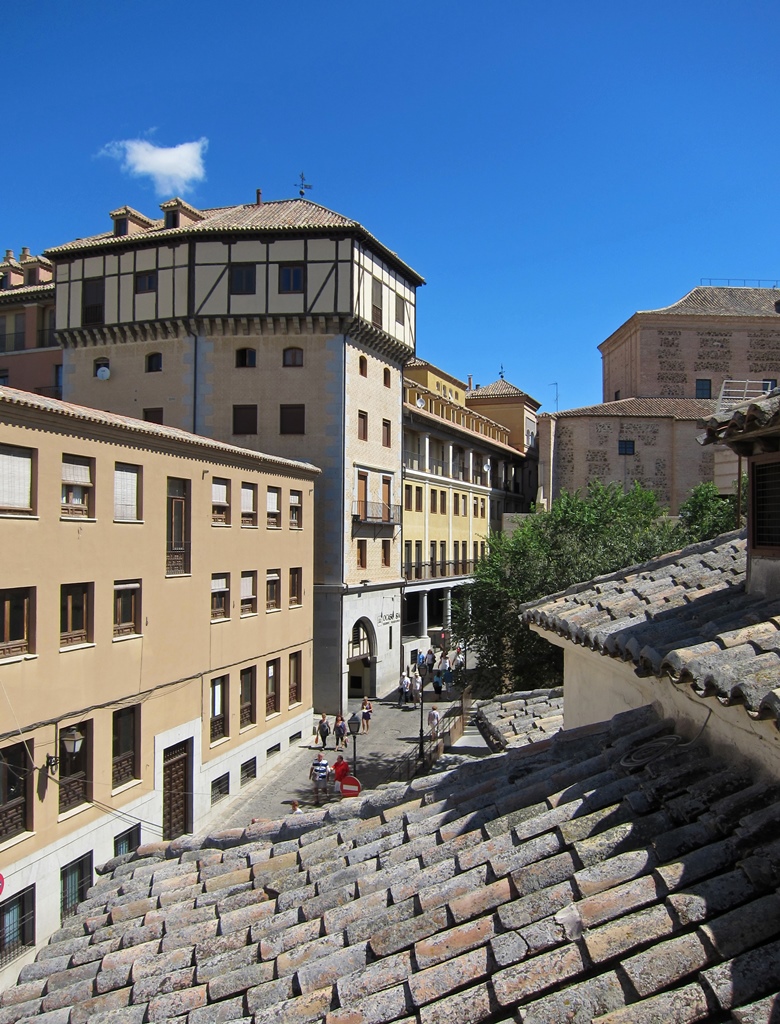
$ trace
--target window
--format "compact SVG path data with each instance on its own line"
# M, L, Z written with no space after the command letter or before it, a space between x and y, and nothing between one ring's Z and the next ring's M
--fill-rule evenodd
M362 377L367 377L367 360L365 356L361 355L359 358L359 372Z
M151 353L146 356L145 365L145 372L149 373L162 371L163 364L162 355L161 353Z
M35 928L35 885L26 888L16 895L0 903L0 968L13 961L36 943Z
M437 513L438 496L438 492L431 488L430 495L430 512L434 514Z
M446 491L441 491L439 504L440 514L446 515L447 505L447 496Z
M294 405L280 405L280 434L286 434L290 435L299 434L305 434L305 405L301 404Z
M751 511L751 547L755 549L780 548L780 462L774 461L760 462L756 461L752 466L751 481L751 500L749 504Z
M280 569L272 569L267 571L266 578L266 611L279 609L281 605Z
M618 455L635 455L635 442L632 440L618 440Z
M114 581L114 602L113 637L119 637L129 635L136 635L142 633L140 612L141 600L141 583L137 580L132 581Z
M257 758L252 758L242 763L240 767L240 786L242 787L257 778Z
M117 217L114 221L114 236L124 236L128 234L128 217Z
M249 483L242 483L241 490L241 523L242 527L257 527L257 486Z
M382 420L382 443L384 447L391 447L391 422L388 420Z
M241 670L240 677L240 727L243 728L256 723L256 669L254 665Z
M367 569L367 543L365 539L358 539L357 544L357 568L362 569Z
M84 856L72 862L61 869L61 922L76 914L79 903L86 899L88 890L92 885L93 868L92 863L92 851Z
M0 386L8 386L9 380L9 375L8 371L4 369L0 369Z
M114 857L124 856L134 852L141 844L141 832L140 823L117 835L114 839Z
M107 379L110 374L110 360L104 357L100 357L93 361L93 377L101 377L101 379ZM107 371L109 372L101 375L100 370Z
M244 295L255 294L256 290L256 264L234 264L230 266L229 279L229 290L231 295Z
M86 326L95 325L100 325L104 323L104 299L105 283L103 278L88 278L82 282L82 325Z
M289 570L289 606L300 606L302 603L302 567L296 567Z
M136 522L141 519L140 502L140 490L141 470L140 466L121 463L115 463L114 480L114 521L132 521Z
M405 318L405 305L403 295L396 294L395 299L395 317L396 323L403 325Z
M279 700L280 664L279 658L266 663L266 717L279 712L280 708Z
M467 495L463 494L461 497L461 513L463 517L467 517Z
M235 435L253 435L257 434L257 405L233 405L233 424L232 433Z
M412 542L407 539L404 543L404 573L408 578L411 574L412 558Z
M162 425L164 421L164 410L160 407L156 407L152 408L143 408L143 419L148 422L155 423Z
M460 500L459 496L456 492L453 496L453 513L456 517L460 515Z
M230 525L230 481L226 479L213 477L212 482L212 524L225 525Z
M0 658L4 658L22 655L33 651L32 625L33 617L32 611L34 590L29 588L0 589Z
M357 514L359 520L364 521L368 519L368 474L359 471L357 478Z
M289 655L289 674L288 697L289 707L301 702L301 652L299 651Z
M230 596L229 592L230 580L230 574L213 574L211 580L211 621L225 619L230 618Z
M477 496L473 496L473 517L478 519L479 511L479 500Z
M445 540L440 542L439 559L441 573L443 576L446 572L446 544Z
M212 806L229 796L229 773L226 773L211 782L211 804Z
M763 390L766 392L769 392L777 388L777 379L766 379L762 381Z
M167 530L166 575L184 575L190 573L190 511L189 480L168 477L167 490Z
M436 542L431 540L430 545L430 565L431 575L435 577L436 575Z
M712 395L712 385L710 379L697 379L695 385L695 397L698 399L711 399Z
M420 485L415 488L415 511L419 512L423 512L423 489Z
M89 642L91 638L91 584L85 583L74 584L61 586L61 611L60 646L65 647Z
M0 514L20 514L29 515L33 513L32 500L32 482L33 450L14 446L0 445Z
M480 541L480 558L483 562L486 555L486 545L484 541Z
M412 510L412 495L413 491L412 486L413 485L407 484L404 487L404 508L407 512Z
M221 676L211 680L210 707L210 739L212 743L223 738L228 735L227 701L229 676Z
M78 750L72 754L67 751L63 736L63 732L61 728L58 753L59 759L59 812L64 813L91 800L91 722L83 722L74 727L81 738Z
M302 367L304 364L304 356L303 349L299 347L288 347L283 350L283 367Z
M358 430L357 435L359 440L367 441L368 433L368 413L364 411L358 411Z
M274 487L267 488L267 528L272 528L276 529L281 528L281 513L280 509L281 489Z
M120 709L113 714L112 761L112 787L115 789L139 777L137 769L137 738L140 732L138 718L140 711L139 705Z
M382 567L389 567L391 563L391 543L389 539L382 539Z
M382 282L376 278L372 278L372 321L373 325L382 328Z
M621 391L619 389L614 392L614 400L616 401L620 400Z
M290 529L295 529L299 530L303 528L302 515L302 491L291 490L289 498L289 525Z
M458 541L453 541L453 558L454 572L457 573L459 568L460 558L460 545Z
M477 541L473 541L473 560L476 565L479 558L479 546Z
M391 388L391 374L389 369L385 368L383 372L383 380L385 388Z
M303 264L283 264L279 266L279 292L288 294L293 293L301 293L304 291L305 269Z
M92 460L69 455L62 455L61 511L63 517L89 517L91 513L92 497Z
M26 743L18 743L0 750L0 842L28 830L28 800L29 784L33 779L31 758L28 754Z
M255 368L257 354L255 348L248 348L244 347L236 350L235 366L238 368Z
M171 230L179 227L179 210L166 210L164 218L164 228L167 230Z
M140 272L135 274L135 293L139 294L156 293L157 289L157 271L149 271L147 272Z
M257 599L256 595L257 587L257 573L253 571L241 573L241 615L249 615L257 613Z
M486 504L484 496L483 498L480 498L480 518L484 519L486 511Z

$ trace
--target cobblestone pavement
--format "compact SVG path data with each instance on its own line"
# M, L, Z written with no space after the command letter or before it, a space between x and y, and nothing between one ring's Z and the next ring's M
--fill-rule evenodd
M275 819L289 813L290 800L298 799L303 809L314 805L312 784L308 779L309 769L320 747L314 745L313 735L308 743L302 743L259 779L245 787L239 796L225 807L224 816L217 814L201 832L206 833L215 829L241 827L250 823L253 818ZM372 701L374 712L369 733L359 733L357 740L357 776L364 788L373 788L387 780L402 758L419 748L420 708L410 705L400 708L388 697ZM469 728L455 748L465 753L486 755L490 753L476 729ZM330 765L335 761L334 737L331 733L325 753ZM342 753L353 767L353 743L348 733L347 750ZM360 699L355 699L348 702L348 715L360 711ZM431 694L426 694L424 716L433 702ZM450 702L437 700L438 709L442 713Z

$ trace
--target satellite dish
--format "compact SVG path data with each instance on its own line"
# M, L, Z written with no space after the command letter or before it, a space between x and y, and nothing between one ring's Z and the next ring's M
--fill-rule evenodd
M487 462L483 465L483 471L487 473L488 472L490 471L490 464L491 463Z
M416 404L419 409L425 408L425 401L421 396L417 398Z
M101 380L108 380L110 377L110 370L108 366L103 365L99 367L96 372L96 377Z

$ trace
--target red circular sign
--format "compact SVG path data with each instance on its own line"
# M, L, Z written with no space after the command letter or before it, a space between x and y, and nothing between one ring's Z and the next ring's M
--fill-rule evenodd
M4 878L2 874L0 874L0 894L2 894L4 887Z
M358 796L361 791L361 785L357 778L348 774L341 782L341 794L345 797L353 797Z

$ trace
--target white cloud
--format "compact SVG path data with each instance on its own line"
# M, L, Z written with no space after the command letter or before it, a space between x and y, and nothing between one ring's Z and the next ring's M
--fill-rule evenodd
M153 179L156 192L163 197L187 192L193 184L205 179L203 158L208 145L208 139L202 138L196 141L169 147L155 145L145 140L137 139L112 142L106 145L101 152L120 161L123 170L134 176L147 176Z

